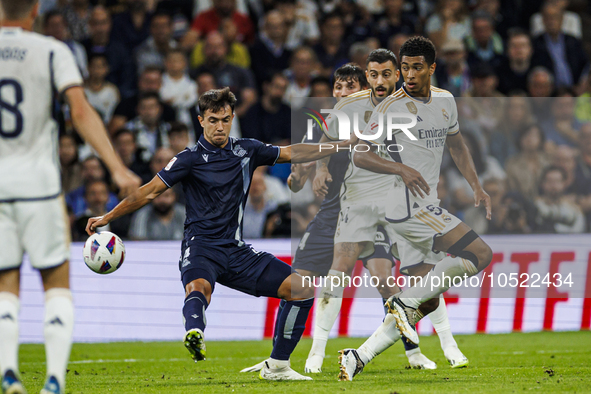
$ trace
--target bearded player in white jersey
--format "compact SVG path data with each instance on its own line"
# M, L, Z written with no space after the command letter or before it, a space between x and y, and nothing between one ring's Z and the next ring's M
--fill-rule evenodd
M475 232L453 215L440 207L436 192L444 146L447 142L453 160L474 191L475 206L485 203L488 220L491 215L490 198L482 188L478 179L471 156L460 134L455 101L451 93L430 86L430 78L435 70L436 51L431 41L423 37L413 37L405 42L400 50L401 70L405 83L402 88L382 102L374 111L363 134L375 148L393 146L403 147L391 156L396 162L403 163L416 170L422 175L432 193L425 194L415 186L399 179L392 185L388 193L387 201L404 201L404 204L387 204L385 208L385 219L390 223L386 229L391 238L407 240L398 246L401 261L416 261L416 265L407 269L411 275L424 276L417 284L390 298L386 304L390 312L381 325L359 349L346 349L341 351L339 380L351 380L376 356L400 339L401 335L418 345L418 336L414 325L424 316L418 308L422 303L438 298L450 288L455 278L475 275L486 268L492 259L492 250ZM382 174L396 174L394 164L370 151L354 155L354 161L357 166ZM417 117L415 126L395 130L389 137L385 125L388 114L403 114L395 117L403 119L409 113ZM432 281L433 277L447 277L452 280ZM393 123L410 123L408 118Z
M417 171L401 163L394 163L388 151L380 151L380 158L390 163L394 170L392 174L376 173L350 163L340 191L340 212L334 239L334 257L325 285L319 294L322 301L318 303L315 312L315 325L313 333L313 343L306 362L305 371L311 373L320 373L328 337L341 308L343 293L348 284L341 279L350 276L358 258L365 259L373 254L376 246L375 238L379 228L389 225L385 218L386 192L395 180L393 174L399 175L404 183L417 188L417 193L428 192L425 181ZM371 88L351 95L339 101L335 108L347 114L355 127L363 130L375 107L393 92L399 75L396 56L390 51L385 49L379 49L370 53L367 60L366 76ZM447 315L445 304L438 299L420 308L425 313L432 312L429 316L441 340L444 352L453 365L467 364L467 359L458 349L452 334ZM374 259L368 262L367 266L372 276L379 278L378 289L384 300L401 291L397 286L390 287L387 280L392 274L392 262ZM435 369L437 365L421 353L420 348L415 344L405 342L406 355L412 368ZM316 177L314 181L316 187L323 188L326 179L331 178L324 160L319 161ZM339 139L338 131L339 123L332 114L327 118L328 128L326 136L334 141ZM407 268L411 268L420 261L401 258L400 272L407 274ZM404 239L396 240L390 237L390 241L398 243L393 249L406 249ZM404 200L388 200L396 204L405 204ZM353 159L358 153L352 152Z
M24 252L28 254L32 266L40 272L45 292L44 328L47 375L41 394L61 394L65 392L65 375L71 348L74 314L69 282L69 226L60 181L60 171L57 148L58 125L53 116L56 94L62 94L69 103L73 124L80 134L102 157L123 195L129 194L140 185L140 179L128 170L113 150L101 120L85 98L80 74L69 48L57 40L30 32L38 10L37 0L0 0L2 19L0 25L0 180L0 365L2 376L2 393L17 394L26 392L19 376L18 361L18 328L20 269Z

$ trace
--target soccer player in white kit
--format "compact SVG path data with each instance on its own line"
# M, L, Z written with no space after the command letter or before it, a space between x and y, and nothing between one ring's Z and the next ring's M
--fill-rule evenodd
M18 328L20 269L24 252L28 254L32 266L40 271L45 291L45 305L44 328L47 369L47 378L41 394L60 394L65 392L65 376L71 347L74 316L72 297L69 288L69 224L60 182L60 168L57 154L58 136L58 125L53 116L56 94L63 94L70 106L73 123L80 134L102 157L123 194L128 194L140 186L140 179L128 170L112 148L101 120L86 100L82 86L82 78L71 53L66 45L54 39L30 32L38 10L37 0L1 0L2 14L0 33L0 284L0 363L3 393L16 394L27 392L19 378L18 361Z
M456 277L472 276L485 269L492 259L492 250L475 232L453 215L440 207L436 192L444 146L448 145L452 159L472 187L476 207L483 201L487 211L487 218L490 219L490 198L482 188L478 179L471 156L460 134L455 101L451 93L430 86L430 78L435 70L436 51L431 41L423 37L413 37L405 42L400 50L401 72L405 82L404 86L376 107L363 133L367 137L373 137L370 143L385 146L396 144L403 148L391 158L418 171L433 192L425 195L415 187L398 179L389 190L387 201L405 201L405 204L387 204L385 208L385 218L390 224L385 228L391 238L406 240L398 246L401 261L413 261L418 264L408 270L410 274L424 276L420 282L389 299L387 305L390 312L382 324L360 348L344 350L340 359L340 380L351 380L371 360L403 336L412 342L419 343L414 324L423 316L417 308L424 302L438 297L450 287ZM356 166L380 173L395 173L392 163L371 152L356 154L354 158ZM387 134L386 120L389 114L409 114L416 115L416 125L403 129L394 129L391 138ZM452 278L435 286L430 278L443 276ZM378 132L380 122L383 126L381 136ZM410 123L406 120L394 123Z

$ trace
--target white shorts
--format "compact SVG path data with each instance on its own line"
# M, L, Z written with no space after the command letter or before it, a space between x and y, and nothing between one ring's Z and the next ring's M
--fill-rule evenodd
M53 199L38 201L20 201L4 203L0 203L0 270L14 269L20 267L25 251L28 255L32 266L37 269L43 269L55 267L63 264L65 260L69 259L70 245L70 238L69 223L64 198L61 196Z
M434 205L428 205L420 210L408 220L396 223L390 223L385 227L388 234L392 241L396 241L396 245L399 259L401 262L400 273L407 274L408 268L422 263L435 264L447 255L442 252L437 252L433 251L433 247L434 237L438 235L444 235L459 225L462 221L450 213L445 209Z
M339 215L337 226L335 233L334 243L353 242L357 243L362 242L369 242L360 255L359 258L367 257L374 253L374 243L378 226L379 224L385 227L389 224L385 219L385 202L379 202L353 205L349 206L342 206Z

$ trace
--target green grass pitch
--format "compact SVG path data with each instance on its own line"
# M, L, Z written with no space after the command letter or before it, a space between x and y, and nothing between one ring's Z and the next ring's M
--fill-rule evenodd
M68 374L67 393L77 394L106 393L309 393L448 393L463 392L470 393L575 392L580 393L591 392L591 332L544 332L523 334L455 336L460 347L470 360L470 367L453 371L444 359L437 336L423 337L420 342L423 353L438 363L438 369L434 371L405 369L408 364L400 342L377 358L352 382L337 382L337 351L342 348L359 346L365 338L344 338L329 340L323 371L310 382L273 382L261 381L256 373L243 374L238 371L267 357L271 349L271 341L217 342L211 341L207 343L208 360L197 363L193 363L181 342L118 343L100 344L74 344ZM43 345L22 345L20 351L21 373L29 393L38 393L43 383L45 370ZM292 357L292 365L297 371L302 372L311 340L305 339L298 346Z

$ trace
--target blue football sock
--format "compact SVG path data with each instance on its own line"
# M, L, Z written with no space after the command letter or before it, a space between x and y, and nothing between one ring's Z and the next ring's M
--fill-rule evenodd
M314 302L314 297L306 300L294 301L286 302L278 317L276 326L274 347L270 357L277 360L289 360L290 356L303 334L308 316L310 310Z
M273 346L275 343L275 341L278 334L278 327L282 311L285 306L287 302L288 301L286 301L282 299L280 302L276 317L276 320L274 328L273 339Z
M183 310L183 315L185 319L185 329L188 330L197 328L204 332L206 324L205 311L207 309L208 305L205 295L197 291L192 291L185 299Z

